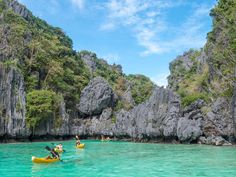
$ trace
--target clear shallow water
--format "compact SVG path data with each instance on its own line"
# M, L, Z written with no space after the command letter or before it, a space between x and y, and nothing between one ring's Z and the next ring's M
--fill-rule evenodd
M36 177L49 176L66 176L64 177L73 176L106 176L104 177L120 176L124 177L129 176L136 176L149 177L153 176L164 177L183 177L196 176L203 177L207 176L222 177L236 177L236 147L219 147L199 145L184 145L162 144L147 144L123 142L105 142L86 140L81 142L86 144L85 149L76 149L74 146L75 141L66 141L62 142L66 151L62 156L63 162L59 162L48 164L33 164L31 161L31 156L43 157L48 155L48 152L43 148L51 143L47 142L28 143L12 144L0 144L0 176L11 176L21 177L32 176Z

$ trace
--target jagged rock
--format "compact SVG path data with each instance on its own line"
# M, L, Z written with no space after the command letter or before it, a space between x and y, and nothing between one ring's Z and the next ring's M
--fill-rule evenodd
M95 71L97 67L96 64L95 60L96 58L96 54L91 52L87 52L85 53L80 53L80 56L81 58L89 69L91 73Z
M113 107L115 104L115 98L114 93L107 81L100 77L97 77L90 81L90 82L82 91L79 105L78 106L78 110L82 113L86 115L97 115L101 113L103 109L107 108L108 107Z
M201 72L202 68L202 67L206 61L206 55L204 51L202 49L200 54L195 60L197 61L193 61L192 58L196 56L196 51L192 50L188 50L190 51L184 53L184 54L179 56L169 64L169 69L171 73L172 74L168 76L168 88L173 89L175 92L178 88L178 84L184 79L183 74L183 72L187 72L187 71L191 70L195 63L196 62L200 63L199 64L197 70L198 68L198 72Z
M212 105L210 111L206 113L206 120L204 121L203 128L204 134L207 136L215 135L216 136L233 136L234 134L233 120L231 114L230 106L229 103L226 98L219 97Z
M25 120L26 108L25 93L23 76L18 72L18 70L13 67L5 67L4 65L0 64L0 136L7 135L11 137L26 137L30 134L26 126Z
M198 144L206 144L207 140L206 137L202 136L200 136L198 140Z
M199 136L198 143L201 144L214 145L219 146L223 146L221 145L226 146L228 146L233 145L227 141L222 137L220 136L215 136L214 135L207 137L208 138L201 136L200 138Z
M130 83L127 83L128 87L127 85L127 89L121 97L122 100L127 103L131 106L134 106L135 104L134 100L132 96L131 88Z
M83 119L77 119L77 122L72 125L71 124L70 130L71 130L70 134L74 135L78 134L79 135L90 136L94 136L107 135L111 136L113 135L113 131L112 131L114 124L112 121L111 117L112 115L112 109L110 108L106 108L108 109L104 109L101 115L97 116L92 116L91 118Z
M176 136L176 130L177 122L180 112L180 105L177 97L169 90L165 89L162 87L156 87L153 92L152 96L144 103L138 105L129 111L122 110L116 113L116 123L114 129L114 134L118 136L128 136L134 138L141 139L144 137L154 137L152 138L163 136L163 132L167 136Z
M197 100L184 109L183 114L188 113L192 111L198 110L204 106L204 100L199 99Z
M188 119L188 117L182 117L178 122L177 131L177 135L180 141L184 142L188 142L189 143L195 140L197 140L198 137L202 135L201 126L201 121L200 119L194 120Z
M113 134L112 130L113 124L111 118L112 113L112 109L110 108L106 108L108 109L104 109L101 115L97 118L98 117L93 117L91 121L91 126L88 127L88 132L89 132L93 135L108 135L112 136Z
M117 64L113 64L112 67L114 69L119 73L122 74L123 73L122 69L122 66L118 64L117 66Z
M166 118L165 118L162 126L161 126L163 129L163 135L166 137L174 137L178 134L176 134L177 129L177 125L180 114L180 103L177 97L175 99L174 98L170 104L171 106L169 108L169 112L168 110L167 114Z
M193 141L198 139L202 134L202 123L204 119L204 117L201 111L202 106L204 105L204 101L199 99L184 109L183 113L183 117L178 121L177 131L177 135L180 141L189 143Z
M212 136L207 137L206 144L211 145L222 146L224 144L228 144L229 142L225 140L225 139L220 136L216 136L212 135Z
M11 9L17 14L21 16L26 19L28 19L31 14L31 12L24 6L19 3L15 0L4 0L5 4L6 2L7 8Z
M116 113L115 118L116 116L116 121L115 125L113 129L115 136L122 137L122 136L127 137L132 137L137 136L132 134L135 132L135 122L134 118L130 115L129 111L126 111L122 109L122 110Z

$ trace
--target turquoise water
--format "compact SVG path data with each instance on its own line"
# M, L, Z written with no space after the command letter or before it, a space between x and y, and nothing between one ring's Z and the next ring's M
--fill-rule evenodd
M31 156L43 157L49 154L43 148L51 143L47 142L25 143L13 144L0 144L0 176L22 177L31 176L35 177L50 176L63 176L67 177L72 176L103 176L105 177L120 176L124 177L129 176L136 176L149 177L153 176L164 177L180 177L199 176L203 177L207 176L222 177L236 177L236 147L219 147L199 145L185 145L163 144L147 144L123 142L106 142L86 140L81 142L86 144L85 149L76 149L74 146L74 141L66 141L62 142L66 151L62 156L63 162L59 162L48 164L33 164L31 161Z

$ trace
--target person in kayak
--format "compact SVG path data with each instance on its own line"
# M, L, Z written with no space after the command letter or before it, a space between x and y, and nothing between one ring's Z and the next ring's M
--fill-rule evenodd
M53 147L50 151L50 152L52 156L51 158L50 154L47 158L48 159L54 159L52 158L58 159L56 158L60 159L60 157L59 153L57 153L54 149Z
M63 151L63 147L62 144L57 145L56 147L59 151Z
M78 135L76 135L76 141L77 139L76 144L76 146L80 145L81 143Z

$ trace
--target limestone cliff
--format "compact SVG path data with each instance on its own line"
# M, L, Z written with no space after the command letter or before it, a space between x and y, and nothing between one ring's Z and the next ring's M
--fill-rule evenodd
M26 122L25 117L26 109L25 104L26 106L25 93L24 82L23 77L17 69L13 67L7 67L1 64L0 65L0 137L7 138L15 137L20 138L25 138L29 136L29 132L27 128L26 127Z

